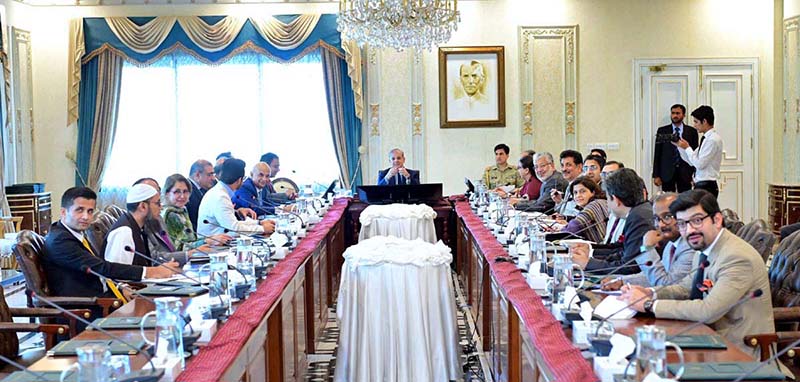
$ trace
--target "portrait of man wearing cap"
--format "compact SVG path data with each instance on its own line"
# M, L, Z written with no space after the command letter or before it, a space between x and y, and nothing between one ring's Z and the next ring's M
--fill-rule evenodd
M155 188L148 184L140 183L131 187L126 197L127 212L119 218L107 234L103 251L105 259L112 262L144 266L153 266L150 260L142 256L138 256L124 248L128 247L146 256L151 257L149 249L145 222L149 219L158 219L161 208L160 194ZM165 265L178 267L178 263L174 261Z

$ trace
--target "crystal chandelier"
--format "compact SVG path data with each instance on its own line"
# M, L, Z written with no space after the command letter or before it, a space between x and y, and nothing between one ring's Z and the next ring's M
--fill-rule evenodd
M377 47L391 47L401 51L406 48L427 49L450 40L452 32L456 30L459 19L457 8L457 0L339 0L338 31L342 33L343 39L353 40L362 45L367 44Z

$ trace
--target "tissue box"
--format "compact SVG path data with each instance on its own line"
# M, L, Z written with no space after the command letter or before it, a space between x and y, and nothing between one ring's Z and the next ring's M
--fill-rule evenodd
M170 358L169 359L163 358L155 357L151 359L156 366L157 364L157 368L163 368L165 372L163 377L158 382L169 382L174 381L177 377L182 371L182 366L181 359L176 357Z
M617 364L610 361L609 357L594 357L594 370L596 375L600 378L601 382L614 382L614 375L621 375L624 373L627 366L627 360L620 364ZM633 365L627 369L629 374L635 373L635 369Z
M580 320L572 321L573 326L572 333L572 340L575 345L582 348L588 347L590 343L587 337L592 334L596 331L599 325L599 321L593 320L588 322Z
M539 274L528 273L526 280L528 284L532 289L541 290L546 289L549 278L547 275Z
M195 331L201 331L201 337L196 341L202 343L208 343L216 332L217 330L217 319L206 319L202 320L194 320L189 324Z

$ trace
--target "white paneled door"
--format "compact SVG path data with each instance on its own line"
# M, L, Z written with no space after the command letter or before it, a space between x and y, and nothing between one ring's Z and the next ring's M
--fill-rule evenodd
M687 110L685 123L691 125L690 112L700 105L710 105L715 111L715 127L724 140L723 162L721 167L719 200L721 208L729 208L737 212L742 220L746 222L756 218L758 211L757 158L756 123L758 119L757 84L753 80L758 77L756 59L730 59L666 60L649 59L634 61L636 139L641 149L636 151L637 171L642 175L650 190L659 191L652 181L653 150L657 128L670 123L670 106L677 103L685 105Z

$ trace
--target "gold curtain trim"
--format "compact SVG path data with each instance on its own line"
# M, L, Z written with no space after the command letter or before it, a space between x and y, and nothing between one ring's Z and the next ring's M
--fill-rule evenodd
M206 24L200 17L193 16L191 17L178 17L178 22L191 41L205 51L212 52L217 52L222 50L229 46L240 32L248 18L229 16L223 18L215 24L211 25Z
M324 49L344 59L344 55L333 46L319 39L316 43L311 45L289 60L284 60L271 54L266 50L256 45L251 40L245 43L217 61L212 61L203 57L179 42L163 50L159 54L148 60L143 62L138 61L128 56L122 51L106 43L85 57L82 61L83 65L103 52L110 51L121 57L126 61L136 66L141 67L149 66L168 55L179 50L193 57L204 64L214 66L223 64L242 52L249 51L261 54L277 62L286 64L298 61L310 53L318 49Z
M284 23L274 17L266 18L249 18L256 31L266 40L280 50L291 50L296 48L302 44L309 36L316 26L321 17L321 14L303 14L288 23Z
M83 26L83 19L73 19L70 23L69 58L68 73L68 111L67 126L77 122L79 115L79 95L81 76L81 58L85 53L85 46Z
M361 51L358 45L355 41L350 40L346 41L342 41L342 48L345 53L345 58L348 69L347 73L351 80L351 85L352 86L356 117L360 120L362 120L364 106L363 95L362 67L361 60Z
M141 54L147 54L156 50L165 40L176 21L176 17L168 16L170 17L157 17L140 26L136 24L127 17L113 17L105 19L112 32L128 47L134 51Z

